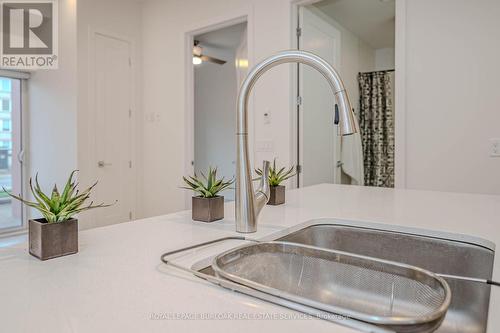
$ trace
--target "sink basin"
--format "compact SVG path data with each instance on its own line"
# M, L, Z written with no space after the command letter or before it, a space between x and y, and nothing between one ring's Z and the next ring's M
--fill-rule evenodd
M276 240L308 245L358 254L403 263L423 268L436 273L486 279L491 279L494 261L494 251L480 244L413 234L361 227L357 227L334 224L314 224L281 237ZM443 322L436 332L441 333L486 333L490 293L490 286L474 282L450 279L446 279L451 289L452 298L450 307ZM212 268L206 266L198 271L208 274L214 275Z
M436 273L488 279L492 278L494 258L494 252L482 246L456 241L374 229L326 224L310 226L280 238L278 240L310 245L374 257L409 264L429 270ZM486 333L490 292L490 286L473 282L446 279L451 289L452 299L448 312L441 326L436 332L441 333Z

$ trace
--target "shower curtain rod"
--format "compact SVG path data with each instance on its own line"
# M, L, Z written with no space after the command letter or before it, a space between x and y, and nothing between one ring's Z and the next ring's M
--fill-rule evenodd
M389 69L385 70L372 71L366 72L359 72L362 74L367 74L381 72L393 72L396 70L394 69Z

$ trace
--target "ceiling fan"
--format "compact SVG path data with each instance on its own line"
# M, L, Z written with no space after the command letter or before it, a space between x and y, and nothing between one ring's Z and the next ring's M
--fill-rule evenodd
M208 56L203 54L203 48L199 45L199 41L195 39L194 43L193 52L193 64L201 64L203 61L210 62L220 65L225 65L226 61L216 58Z

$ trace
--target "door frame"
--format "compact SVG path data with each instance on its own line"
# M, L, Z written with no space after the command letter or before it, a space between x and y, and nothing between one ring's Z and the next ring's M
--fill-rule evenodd
M250 5L238 11L232 12L222 16L216 17L207 21L194 23L184 31L184 39L185 87L185 148L184 173L188 175L193 174L195 170L193 165L194 157L195 140L194 131L194 117L195 113L194 106L194 66L192 63L192 51L194 40L194 36L228 27L234 25L247 22L247 56L249 64L249 69L254 65L254 28L253 5ZM249 100L249 145L250 159L254 161L254 147L255 137L253 103L254 98L252 94ZM191 208L191 199L192 195L189 191L185 191L185 209ZM234 112L236 113L236 104Z
M296 131L297 138L296 142L297 146L295 150L296 156L295 162L297 161L296 165L304 166L304 130L303 126L304 122L304 108L301 101L300 103L296 102L296 107L297 113L295 117L297 132ZM341 51L342 37L340 30L333 26L332 27L336 36L336 46L333 67L340 67L342 59ZM300 85L301 77L305 65L297 66L297 98L304 96L304 87ZM340 180L340 168L338 167L336 162L334 162L333 169L333 175L334 183L337 183L337 180ZM303 186L304 182L304 173L300 171L294 179L294 180L299 182L295 185ZM299 6L298 9L297 28L302 28L304 27L299 25L301 18L300 8L304 6ZM317 18L326 24L330 24L323 19L323 18L316 15ZM340 139L334 143L335 148L340 146ZM337 125L331 130L336 130L338 126ZM335 156L340 158L340 152ZM299 43L299 36L297 36L297 43ZM309 10L310 13L315 14Z
M406 114L407 110L406 91L407 84L406 75L406 32L407 0L395 0L395 68L396 72L395 79L395 92L394 96L395 108L395 188L403 189L407 187L407 162L406 135L407 129ZM299 49L299 43L296 32L299 25L299 7L319 2L323 0L293 0L291 3L291 11L290 44L292 49ZM290 119L292 119L290 129L290 155L295 164L298 165L298 153L299 145L297 133L299 132L297 117L298 108L291 108ZM298 66L294 66L291 75L290 100L292 105L296 105L298 91ZM297 187L297 177L294 177L293 183L293 187Z
M95 139L95 128L93 125L96 120L95 95L94 91L95 75L95 62L96 42L95 37L98 35L124 42L129 45L130 69L130 91L131 125L131 136L130 145L133 179L131 180L132 186L132 206L130 209L132 213L132 220L141 216L141 212L137 209L140 205L138 191L139 178L142 170L142 165L137 157L139 156L138 148L142 143L137 141L141 137L142 113L138 107L137 85L136 81L139 77L137 70L136 43L133 38L103 29L90 26L88 29L88 68L87 91L88 95L87 102L88 108L92 112L88 112L87 127L87 144L88 158L83 162L87 171L85 179L91 181L97 179L96 165L97 161L94 148L96 144ZM91 210L87 214L89 221L84 228L98 227L95 217L95 212Z
M29 174L30 166L30 159L25 157L29 155L29 138L30 116L28 98L28 81L30 77L30 73L23 73L3 71L3 77L19 80L20 88L20 138L20 151L16 159L18 159L21 165L21 194L24 198L29 191L28 179L32 176ZM28 221L32 216L32 212L26 205L22 204L21 207L22 213L20 226L5 228L0 230L0 239L10 237L26 234L28 230Z

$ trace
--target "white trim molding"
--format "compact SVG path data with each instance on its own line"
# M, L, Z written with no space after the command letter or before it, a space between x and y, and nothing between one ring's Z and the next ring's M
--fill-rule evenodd
M406 15L407 17L406 6L407 0L396 0L395 36L395 188L405 189L407 185L406 181L406 130L407 126L406 121L406 111L407 107L406 98L406 89L407 85L406 74Z
M186 145L184 166L185 174L191 174L195 171L192 162L194 159L194 69L192 63L192 51L194 40L194 36L245 22L247 23L247 54L250 69L254 63L254 23L253 6L248 6L242 10L233 12L210 20L211 21L198 22L186 29L184 34L185 46L185 58L184 62L185 70L185 141ZM249 131L251 139L249 140L251 160L254 161L254 143L255 137L254 112L249 112ZM185 199L185 207L189 208L191 204L191 193L186 190ZM249 108L253 110L253 94L249 103Z
M12 70L0 69L0 76L14 79L29 79L31 75L29 72L25 72L14 70Z

